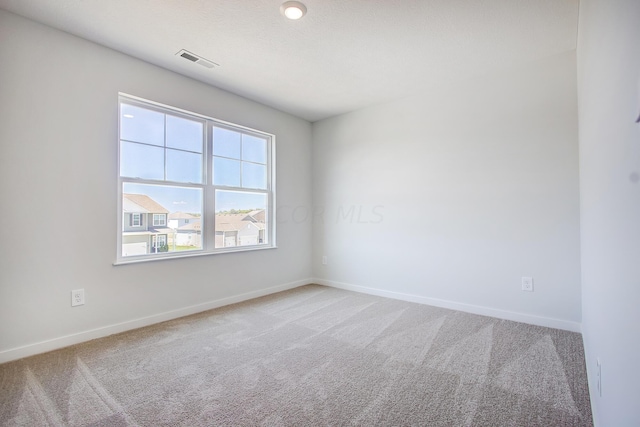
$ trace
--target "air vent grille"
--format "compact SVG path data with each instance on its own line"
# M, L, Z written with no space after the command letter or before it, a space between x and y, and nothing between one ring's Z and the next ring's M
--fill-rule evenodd
M176 53L176 55L203 66L207 68L213 68L220 65L213 62L186 50L183 49Z
M195 62L199 59L198 58L185 52L183 52L180 56L189 60L193 62Z

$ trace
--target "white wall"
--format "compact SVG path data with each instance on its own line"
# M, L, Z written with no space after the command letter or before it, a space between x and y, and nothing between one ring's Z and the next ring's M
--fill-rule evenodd
M576 330L581 319L580 289L577 115L575 53L569 52L504 74L475 79L452 87L316 122L313 126L313 189L315 209L325 209L314 225L314 272L321 282L366 287L371 291L432 302L484 313ZM534 277L535 293L526 293L520 290L521 275ZM322 254L328 257L328 265L321 265Z
M0 10L0 193L2 220L0 255L0 362L106 333L202 309L222 299L244 294L257 295L272 287L306 283L311 274L311 225L282 216L278 222L278 249L119 266L112 265L116 255L116 179L118 91L120 91L272 133L277 136L277 196L279 204L310 206L311 125L303 120L250 101ZM86 306L70 308L70 290L85 288ZM78 336L63 337L124 322L125 324ZM142 322L131 321L151 316Z
M640 350L640 124L635 123L640 111L640 2L636 0L581 0L578 51L578 84L580 135L581 240L582 267L583 332L594 416L597 426L640 426L640 370L638 366ZM602 397L597 392L596 358L602 361Z

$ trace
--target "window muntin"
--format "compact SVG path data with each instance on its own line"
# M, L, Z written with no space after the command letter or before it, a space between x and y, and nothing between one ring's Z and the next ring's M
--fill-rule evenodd
M121 102L120 141L120 177L189 183L203 183L204 122L189 119L170 114L170 112L160 112Z
M153 226L162 226L166 225L166 215L162 214L153 214Z
M132 213L130 219L131 224L129 224L133 227L138 227L142 226L142 218L141 220L142 214L138 213Z
M161 234L156 236L156 248L162 248L163 246L167 246L167 235Z
M119 184L121 219L118 236L118 262L124 262L196 254L201 254L275 247L273 207L274 202L272 169L274 136L264 133L127 96L120 96ZM124 222L128 213L131 222Z
M213 145L214 185L252 189L267 189L267 139L238 131L215 125L213 132Z

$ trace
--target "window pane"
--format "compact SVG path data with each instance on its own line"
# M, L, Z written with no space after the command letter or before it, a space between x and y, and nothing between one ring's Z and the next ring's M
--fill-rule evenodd
M164 146L164 114L150 110L126 104L121 104L120 138L125 140L139 142L161 146Z
M266 149L267 144L265 139L252 136L248 135L242 135L242 160L245 160L265 164L267 160Z
M214 157L213 173L214 177L214 184L216 185L240 187L240 166L241 162L237 160L232 160L218 157Z
M167 180L173 181L193 183L202 183L202 155L178 150L168 149L166 150L167 160Z
M123 257L156 253L185 251L202 249L202 232L203 190L199 189L170 186L124 183L122 204L123 212L122 252ZM139 213L143 219L141 226L133 226L130 219Z
M216 211L215 218L215 248L266 244L268 239L266 228L267 195L262 193L217 190L215 196Z
M167 115L166 132L167 141L166 142L167 147L175 148L200 153L203 151L203 123L178 117Z
M119 140L119 178L119 202L122 206L118 221L121 226L117 233L121 245L118 251L118 262L132 262L170 257L183 251L196 250L196 254L224 252L230 246L249 250L260 249L275 244L275 235L268 228L275 220L270 202L274 196L271 180L273 136L177 109L120 95ZM211 227L202 230L205 223Z
M154 227L167 225L166 224L166 214L153 214L153 225Z
M267 185L267 181L266 166L247 162L242 162L242 187L247 188L266 189Z
M121 142L120 163L120 175L124 177L164 180L164 148L123 141Z
M240 159L241 149L241 133L222 128L214 127L213 130L213 153L215 156L219 156L237 159Z

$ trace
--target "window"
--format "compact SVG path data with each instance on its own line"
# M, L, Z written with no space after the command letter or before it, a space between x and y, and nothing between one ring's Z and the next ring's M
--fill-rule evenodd
M152 237L152 243L151 252L154 253L161 253L168 252L167 237L167 235L163 234L157 234Z
M153 214L153 226L162 226L166 225L166 215L162 214Z
M119 140L119 220L117 262L256 249L275 247L273 174L274 136L258 131L124 95L120 95Z
M139 213L132 213L130 217L131 226L134 227L139 227L142 225L141 214Z

